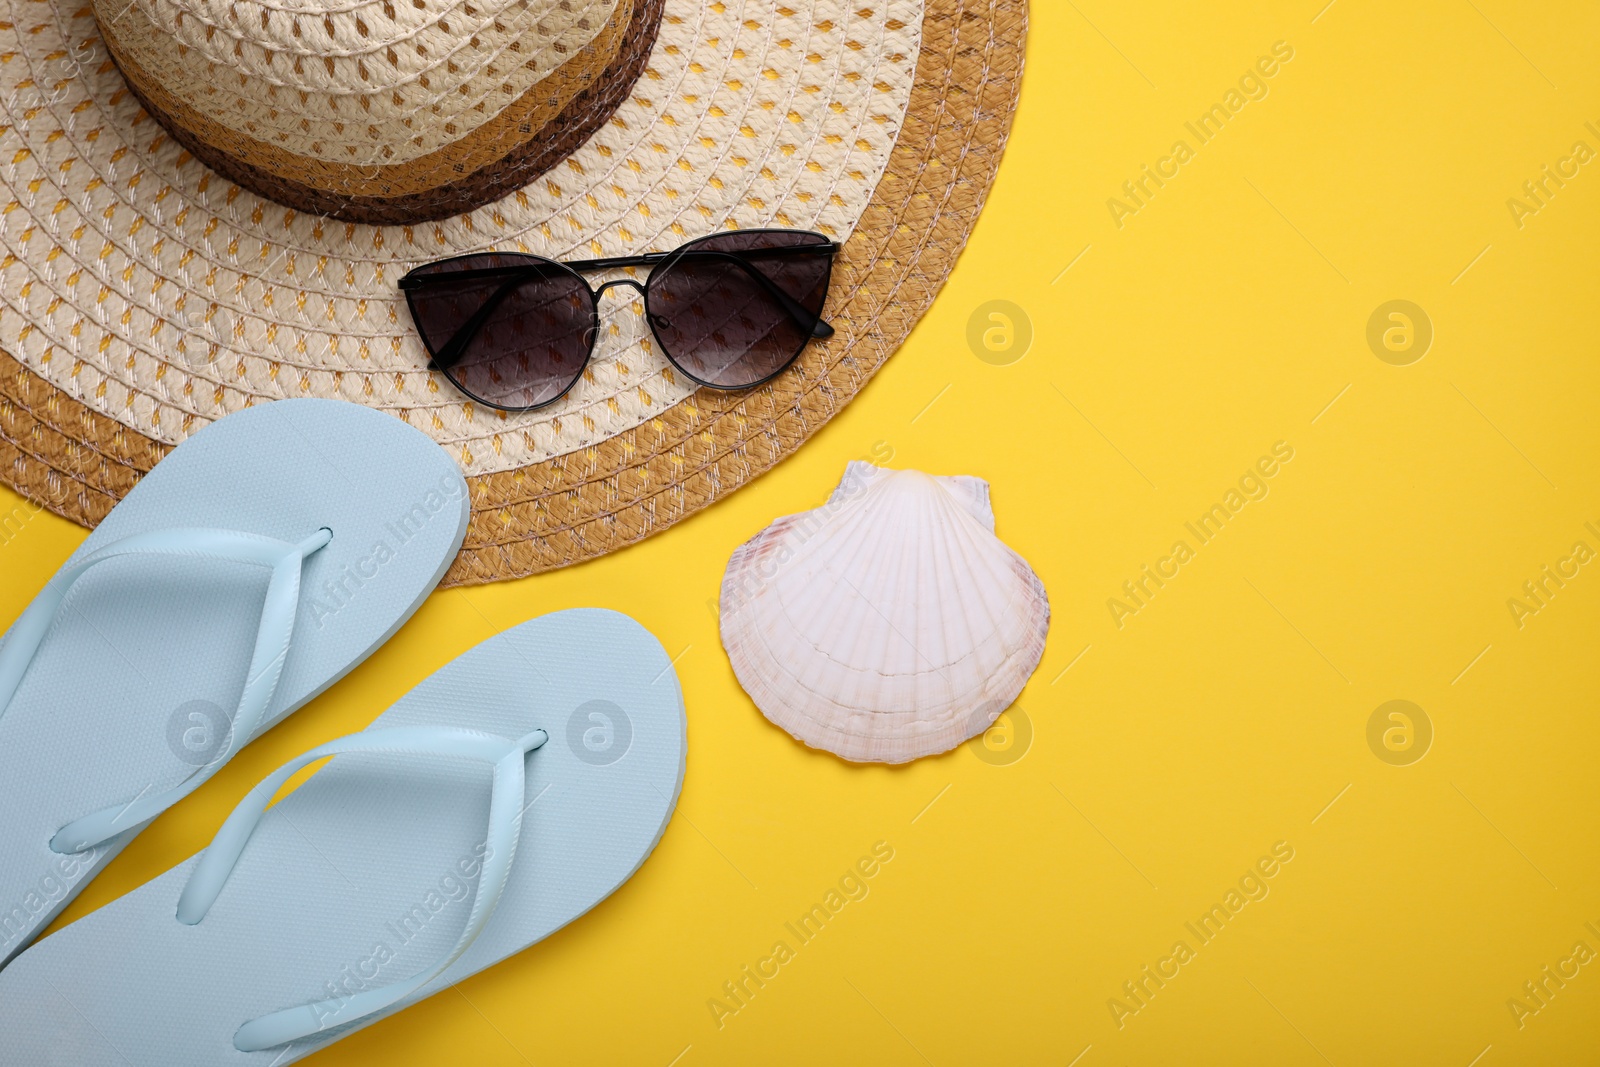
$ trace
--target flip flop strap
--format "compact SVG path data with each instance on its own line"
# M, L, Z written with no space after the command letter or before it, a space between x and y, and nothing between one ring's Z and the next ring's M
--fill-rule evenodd
M217 899L271 799L295 772L327 756L349 753L467 758L494 765L486 840L481 872L466 923L454 945L438 961L415 975L383 986L282 1010L245 1022L235 1034L234 1043L239 1051L258 1051L297 1041L331 1027L347 1025L390 1006L416 992L456 962L478 937L498 904L511 869L520 832L525 790L524 759L548 740L544 730L535 730L518 741L467 729L419 726L372 729L328 742L288 762L260 782L231 813L195 867L178 901L177 919L190 926L200 922Z
M128 555L158 555L229 561L269 567L272 571L264 601L252 658L226 745L218 755L172 788L100 810L69 823L54 835L49 847L60 853L82 852L154 817L202 784L254 735L268 708L283 670L297 612L303 560L330 542L332 533L324 527L297 545L247 532L201 528L171 528L127 536L87 555L58 572L13 625L0 646L0 714L8 706L74 583L97 564Z

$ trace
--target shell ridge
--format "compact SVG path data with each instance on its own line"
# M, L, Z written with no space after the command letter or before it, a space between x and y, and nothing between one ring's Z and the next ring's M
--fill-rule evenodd
M1027 562L995 535L988 483L972 476L935 476L853 462L822 507L776 520L733 552L724 577L719 631L739 682L768 719L808 746L833 752L849 760L899 763L948 749L983 730L1016 697L1041 660L1049 621L1048 595Z

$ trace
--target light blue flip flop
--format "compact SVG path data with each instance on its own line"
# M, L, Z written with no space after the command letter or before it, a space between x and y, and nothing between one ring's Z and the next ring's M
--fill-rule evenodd
M230 815L208 850L42 941L0 972L0 1044L7 1062L85 1067L210 1067L236 1063L281 1067L526 948L588 911L635 873L663 834L681 788L686 750L684 708L673 668L661 644L629 617L597 608L557 612L517 626L470 650L423 682L362 732L316 747L264 779ZM267 802L296 770L331 754L330 763L263 815Z
M466 486L458 467L434 441L390 415L338 400L289 399L238 411L197 432L155 466L73 554L0 640L0 966L22 949L150 820L203 783L241 747L340 678L395 632L436 585L462 543L469 514Z

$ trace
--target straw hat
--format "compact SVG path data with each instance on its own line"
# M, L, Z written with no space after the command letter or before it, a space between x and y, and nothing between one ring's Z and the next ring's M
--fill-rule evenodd
M0 40L0 476L29 498L91 526L177 441L234 409L289 396L331 396L387 410L439 440L468 473L474 512L465 546L446 582L481 582L533 573L628 545L725 495L793 450L859 390L927 308L969 233L993 177L1016 99L1026 21L1024 0L80 0L11 0ZM742 393L697 392L655 350L640 307L613 294L601 310L607 327L583 380L550 409L513 415L476 406L430 369L394 282L415 264L491 247L567 259L665 249L725 227L815 228L843 242L826 314L838 332L769 385Z

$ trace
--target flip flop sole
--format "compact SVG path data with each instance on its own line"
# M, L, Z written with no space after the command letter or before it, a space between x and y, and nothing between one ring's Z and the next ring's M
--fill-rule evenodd
M263 567L225 561L130 555L96 565L73 586L8 706L0 711L0 964L22 949L140 829L140 825L81 856L61 856L48 848L54 833L74 818L179 784L223 749L250 660L269 574ZM159 463L84 542L68 564L130 535L176 527L209 527L256 533L295 544L327 526L334 540L304 561L299 606L284 670L257 735L331 685L392 635L434 588L463 541L469 509L465 483L456 464L430 439L391 416L346 402L292 398L232 413L191 437Z
M237 1063L286 1065L383 1016L345 1022L331 1015L325 1032L297 1044L246 1054L231 1044L239 1025L270 1012L397 981L441 958L465 926L482 852L491 784L486 766L443 759L341 754L267 812L212 908L194 927L179 923L174 912L195 858L38 943L0 974L0 1032L17 1063L181 1067ZM686 748L684 707L673 667L661 645L636 622L615 612L582 608L543 616L491 638L435 673L376 720L370 728L426 725L463 727L515 738L542 727L550 741L528 755L521 835L504 894L483 933L459 961L392 1013L538 942L605 899L637 870L663 834L682 785Z

